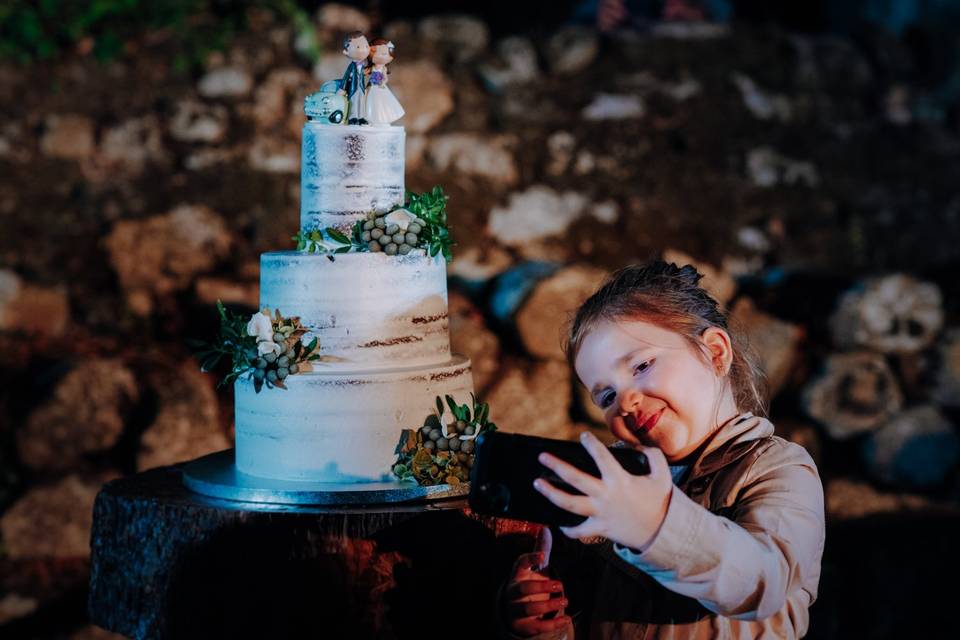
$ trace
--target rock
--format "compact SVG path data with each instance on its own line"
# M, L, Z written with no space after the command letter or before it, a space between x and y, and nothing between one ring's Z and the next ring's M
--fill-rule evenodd
M559 176L566 172L569 166L576 148L576 138L568 131L557 131L549 136L547 143L547 148L549 160L547 167L547 173L554 176Z
M346 65L347 60L343 55L338 52L329 52L321 55L315 63L312 70L312 76L321 83L330 80L342 78ZM395 70L391 69L390 74L390 84L393 85L394 76Z
M728 305L735 293L737 288L736 282L730 274L705 262L697 260L689 255L674 249L665 249L662 255L662 260L679 266L692 265L703 276L699 284L703 288L724 307Z
M792 106L788 98L780 94L771 95L759 89L752 79L743 74L734 72L731 76L733 82L741 92L744 104L753 116L762 120L776 119L781 122L788 122L792 119L793 113Z
M20 332L40 336L62 336L70 321L69 301L66 288L62 286L52 287L43 287L24 283L18 275L10 270L0 269L0 331Z
M939 506L933 501L921 495L878 490L866 482L850 478L838 478L827 481L825 487L825 505L828 518L836 520L858 519L882 513L892 513L903 514L909 511L929 511Z
M421 39L428 44L436 47L449 54L459 62L468 62L488 47L490 37L487 25L481 20L473 16L454 14L427 17L420 21L418 28L418 34Z
M390 86L405 110L405 115L396 123L405 127L409 134L427 133L454 110L453 87L451 82L437 65L427 60L417 60L404 63L391 71Z
M195 288L197 299L204 304L214 304L219 300L226 304L238 304L253 308L259 308L259 282L253 281L239 281L216 277L199 277L196 282Z
M491 418L502 431L562 439L573 439L577 431L568 413L572 398L570 369L564 361L547 361L540 364L505 367L486 396L491 408Z
M501 248L491 244L470 247L457 253L456 258L449 266L448 271L449 275L479 286L506 270L513 264L513 260L509 254Z
M148 163L165 163L169 158L163 144L163 134L158 120L153 114L140 118L132 118L106 130L103 135L96 159L101 168L112 178L116 177L116 171L135 176L139 175Z
M188 460L228 448L231 444L222 431L219 422L219 407L212 376L200 372L198 363L192 358L176 365L166 364L155 367L148 376L147 383L157 396L158 413L155 419L142 435L137 460L138 471Z
M867 279L842 295L829 322L834 344L840 348L855 348L864 346L885 353L911 354L921 351L933 344L943 325L944 317L941 292L936 284L921 281L904 274L894 274L887 276Z
M578 307L599 288L608 273L604 270L586 265L574 265L559 270L537 283L515 314L516 329L526 350L536 358L567 362L562 348L565 338L564 330Z
M512 151L516 141L512 136L481 136L470 133L451 133L435 137L429 142L426 153L432 165L439 171L446 171L450 170L473 176L484 177L501 186L513 186L518 180L518 171L514 161Z
M518 264L498 275L491 287L489 302L490 313L502 326L512 326L514 315L531 292L537 283L553 274L560 268L560 264L538 261L526 261Z
M537 79L539 72L536 50L528 38L517 36L512 36L504 39L498 43L496 48L500 64L486 64L479 67L478 72L489 90L495 93L502 93L511 86L529 83Z
M28 597L24 597L16 593L8 593L0 597L0 627L14 620L28 616L38 609L39 602L34 598Z
M953 426L934 406L923 405L904 410L873 432L864 440L862 450L865 463L875 478L892 486L910 490L932 489L941 485L960 460L960 438Z
M898 382L886 361L880 354L862 351L828 355L824 369L803 391L801 402L806 413L823 425L829 435L836 440L843 440L877 429L901 409L904 400Z
M324 3L317 12L316 20L323 30L342 36L353 31L370 32L371 24L369 17L363 12L353 7L339 3Z
M599 52L599 43L597 32L591 28L580 26L568 26L560 29L547 41L545 55L552 72L563 75L571 75L586 71L595 60Z
M620 215L618 204L615 201L610 200L593 204L589 209L587 213L599 222L610 225L616 223Z
M652 24L651 31L653 37L680 40L710 40L729 37L732 32L729 24L705 22L671 21L663 21Z
M488 232L501 243L508 246L519 246L534 240L563 234L575 220L583 214L589 203L588 198L583 194L571 191L558 192L544 185L533 185L524 191L511 194L505 207L494 207L489 216Z
M812 163L792 160L778 153L769 147L761 147L749 151L747 158L747 168L748 176L754 185L762 187L772 187L782 183L789 185L804 183L811 188L819 186L819 174L816 168Z
M731 313L733 327L738 328L744 333L748 343L759 357L760 364L767 378L768 398L774 398L781 391L800 362L799 345L804 335L803 327L782 321L757 309L753 301L747 298L739 298Z
M71 114L55 114L48 117L45 122L45 131L40 142L41 151L45 154L54 158L70 160L83 160L92 156L95 150L95 123L89 118L81 115Z
M251 114L258 128L266 129L280 122L289 111L287 103L289 96L297 90L307 85L309 81L307 74L299 68L290 67L273 70L257 88L254 94L254 102ZM302 108L302 101L297 107Z
M184 204L163 215L141 220L119 221L104 241L113 267L127 296L127 303L137 315L147 315L152 311L153 300L187 288L197 274L212 268L230 249L231 237L227 227L220 216L205 206Z
M237 67L224 67L207 72L200 80L197 87L199 94L205 98L214 99L226 98L231 99L241 98L249 95L253 87L253 78L246 69Z
M298 175L300 171L300 147L297 142L273 136L261 136L256 139L249 149L247 159L252 168L269 173Z
M187 169L195 171L201 171L241 159L246 155L241 148L224 148L213 147L209 148L202 148L188 154L184 159L184 165Z
M943 407L954 408L960 407L960 329L954 328L947 332L938 348L938 365L934 378L934 386L931 393L932 400Z
M893 124L900 126L904 126L910 124L913 119L911 107L911 95L908 87L901 84L890 87L885 96L883 108L886 119Z
M88 625L74 632L70 635L68 640L125 640L126 636L108 631L100 627L93 625Z
M76 557L89 558L93 503L103 481L84 480L75 475L70 475L53 484L37 486L29 490L0 516L0 531L7 557L15 559L49 556L61 558Z
M592 121L617 120L639 118L643 117L645 113L645 105L643 99L636 95L623 95L603 93L597 93L591 103L583 109L582 114L584 119Z
M227 109L221 105L210 105L189 99L178 102L170 123L170 134L174 139L185 142L219 143L225 139L228 125L229 117Z
M455 292L449 292L448 301L449 327L452 351L466 355L471 359L474 387L479 392L485 389L493 379L499 368L500 345L498 337L485 324L482 313L464 296Z
M62 471L81 466L85 455L108 450L117 442L123 432L129 414L140 397L135 375L118 359L93 359L84 361L71 371L57 384L51 399L31 413L24 426L16 435L18 453L23 464L35 470Z

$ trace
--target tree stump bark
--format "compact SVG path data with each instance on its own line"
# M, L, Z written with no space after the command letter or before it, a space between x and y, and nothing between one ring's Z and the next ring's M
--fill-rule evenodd
M286 637L417 638L451 634L463 638L491 638L496 590L518 553L530 550L537 527L528 523L482 518L469 513L464 500L349 508L301 507L220 501L191 493L182 484L178 466L159 468L106 484L97 497L94 509L89 610L93 623L133 638L282 638Z

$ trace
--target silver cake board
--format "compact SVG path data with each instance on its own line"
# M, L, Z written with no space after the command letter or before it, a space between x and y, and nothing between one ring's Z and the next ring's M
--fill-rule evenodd
M182 465L183 481L187 489L205 496L225 500L266 504L303 505L369 505L464 497L469 491L469 484L424 486L411 483L389 482L349 483L331 483L276 480L252 476L236 470L234 449L229 449L199 458Z

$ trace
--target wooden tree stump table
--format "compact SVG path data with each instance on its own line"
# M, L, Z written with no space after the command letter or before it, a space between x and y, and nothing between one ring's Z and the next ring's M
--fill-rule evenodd
M182 465L159 468L107 483L96 498L94 510L89 611L94 624L139 640L150 638L424 638L429 637L494 638L494 594L517 555L532 548L537 525L480 517L468 511L465 498L373 506L329 507L257 504L214 499L189 491L182 482Z

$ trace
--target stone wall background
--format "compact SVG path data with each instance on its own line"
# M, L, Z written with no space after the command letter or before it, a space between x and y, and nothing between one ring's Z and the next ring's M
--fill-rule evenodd
M198 369L185 341L211 338L216 328L215 300L253 312L258 300L258 255L289 247L299 224L299 142L303 98L344 68L335 44L342 32L355 28L383 34L398 45L390 83L407 111L407 188L416 191L444 185L455 239L449 304L454 348L473 357L478 388L501 428L566 438L586 428L604 435L559 353L560 320L613 268L657 256L696 264L754 341L771 381L772 418L780 434L806 446L821 465L832 531L844 534L878 518L900 523L925 517L909 542L954 529L960 492L957 435L960 382L958 257L960 148L956 123L922 110L923 87L910 78L910 51L891 38L866 46L838 36L789 33L774 26L665 23L606 35L584 26L501 34L475 15L429 16L377 25L350 7L328 4L315 17L324 52L314 65L299 54L293 28L259 12L227 51L213 55L197 77L173 74L162 33L129 44L129 56L103 66L82 54L24 69L0 64L0 558L0 627L41 637L111 637L83 623L91 502L105 480L231 446L232 394ZM917 566L897 567L897 575L827 557L822 603L814 609L814 633L829 638L853 625L841 588L895 578L901 611L935 611L920 564L933 560L916 549Z

